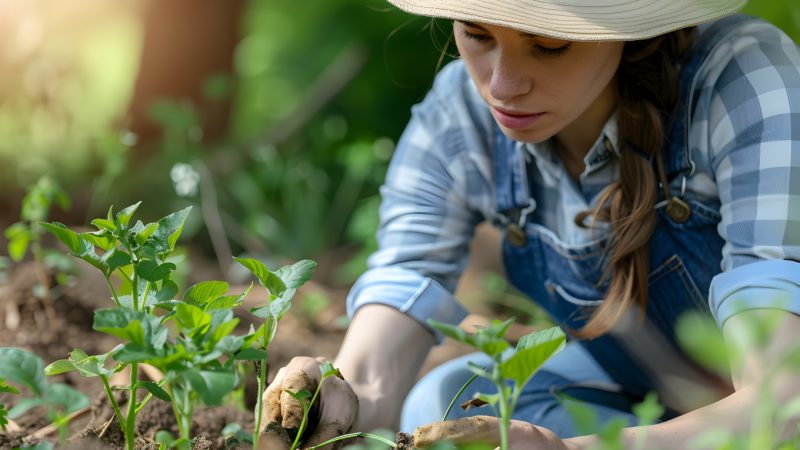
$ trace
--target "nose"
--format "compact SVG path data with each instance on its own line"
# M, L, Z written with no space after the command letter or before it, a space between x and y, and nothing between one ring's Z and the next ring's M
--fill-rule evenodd
M530 78L523 67L520 57L504 52L498 52L497 58L493 65L493 69L489 85L489 92L494 99L501 101L507 101L530 92L532 88L532 82Z

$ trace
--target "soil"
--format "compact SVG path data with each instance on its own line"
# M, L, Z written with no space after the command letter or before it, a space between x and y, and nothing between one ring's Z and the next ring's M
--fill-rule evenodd
M12 267L4 284L0 286L0 347L19 347L37 354L48 364L56 360L66 358L71 350L79 347L88 354L103 354L119 343L115 338L92 330L93 310L113 306L105 281L99 273L80 271L73 286L58 286L54 292L53 315L47 313L42 302L33 294L37 279L35 265L25 262ZM299 318L290 312L281 322L275 339L270 347L270 378L295 355L313 355L332 359L345 332L337 319L344 313L343 306L316 316L312 325L307 317ZM124 445L124 438L116 420L112 420L112 411L100 384L96 378L85 378L73 372L47 378L49 382L62 382L82 392L95 400L86 412L71 422L68 440L56 447L67 449L121 449ZM211 408L197 407L193 418L192 435L198 437L192 446L196 449L226 449L221 430L229 423L238 423L244 430L252 430L254 421L252 411L255 405L254 381L245 387L245 409L233 405ZM137 449L146 450L159 448L154 439L156 431L167 430L176 435L178 431L170 404L153 399L137 416ZM0 432L0 450L12 450L22 445L46 441L57 444L57 433L36 434L49 425L43 410L33 409L13 422L19 429ZM243 307L239 313L240 327L238 334L245 334L250 325L258 320ZM28 393L22 390L19 396L0 394L0 402L9 407ZM340 298L331 298L331 305L343 304ZM329 296L342 297L342 292L328 291ZM125 403L125 398L119 398L120 403Z
M103 354L118 344L116 338L92 330L93 313L95 309L113 306L106 282L96 270L78 261L73 285L57 286L53 291L53 315L47 313L42 302L33 294L37 281L36 268L30 261L11 266L0 286L0 347L20 347L39 355L46 364L67 357L70 351L78 347L88 354ZM13 422L18 428L0 432L0 450L11 450L23 445L46 441L64 449L122 449L124 441L116 420L111 420L111 411L97 378L84 378L75 371L47 378L49 382L62 382L95 399L89 409L70 423L68 440L58 444L56 431L51 430L42 410L35 408ZM333 360L344 335L346 324L344 319L346 289L330 289L313 280L301 288L321 293L330 299L330 307L312 317L302 314L302 309L294 307L280 322L277 334L270 347L269 381L294 356L316 356ZM255 406L255 377L248 377L243 405L212 408L196 407L191 435L197 436L194 449L226 449L221 429L229 423L237 423L245 430L252 430L254 421L252 411ZM158 430L168 430L177 435L177 427L168 403L153 399L137 417L138 426L136 449L158 449L153 437ZM464 345L449 342L434 349L422 369L423 374L439 363L469 351ZM252 323L257 326L259 319L246 312L261 301L255 287L237 313L241 321L235 334L245 334ZM203 280L222 279L212 262L191 260L193 279L188 284ZM22 390L20 395L0 394L0 402L9 408L28 393ZM232 448L251 448L247 443ZM50 285L55 285L54 276Z

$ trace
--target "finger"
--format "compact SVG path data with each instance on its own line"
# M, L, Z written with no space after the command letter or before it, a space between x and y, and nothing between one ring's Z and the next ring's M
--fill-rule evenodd
M358 399L350 386L345 380L335 377L327 377L323 383L320 405L320 416L318 424L313 433L305 442L304 447L313 447L345 433L350 430L358 414ZM344 445L347 441L338 441L322 448L325 450L335 450Z
M264 430L262 437L256 450L290 450L292 443L292 441L285 429L280 426L278 422L273 421L268 423Z
M474 416L460 419L434 423L421 426L415 429L413 436L414 447L425 448L441 441L447 441L457 444L480 442L495 444L500 443L500 435L499 422L497 418L488 416Z
M267 387L262 397L263 404L262 407L262 415L266 423L275 422L279 424L281 423L281 418L280 397L282 390L281 386L285 375L285 368L281 368L277 373L275 379Z
M316 389L316 381L311 379L305 371L294 371L286 375L283 381L280 396L281 423L284 428L295 431L300 428L304 413L303 403L290 395L289 392L297 393L301 391L306 391L313 394Z

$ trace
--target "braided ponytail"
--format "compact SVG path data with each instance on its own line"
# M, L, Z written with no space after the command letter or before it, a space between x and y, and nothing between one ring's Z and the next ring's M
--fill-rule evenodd
M657 180L651 160L660 165L665 132L663 120L675 111L679 92L679 68L675 62L694 42L697 28L691 27L646 40L626 42L617 76L618 92L619 141L621 146L619 179L606 190L593 210L580 213L576 219L581 226L590 214L592 219L610 222L613 231L607 249L608 262L603 278L610 281L605 300L583 328L575 332L579 338L593 338L606 333L630 306L637 305L643 313L647 303L649 264L649 241L656 225L655 203L657 199Z

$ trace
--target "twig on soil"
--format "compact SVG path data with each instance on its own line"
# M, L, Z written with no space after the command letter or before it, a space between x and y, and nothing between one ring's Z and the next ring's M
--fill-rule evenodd
M98 434L98 438L102 438L103 437L105 433L113 422L115 418L115 414L112 414L108 421L104 424L102 428Z

